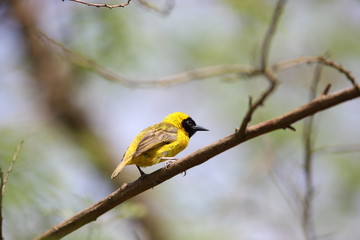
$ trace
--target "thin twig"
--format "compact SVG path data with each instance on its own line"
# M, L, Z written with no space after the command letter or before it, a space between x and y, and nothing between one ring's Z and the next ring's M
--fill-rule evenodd
M276 171L274 170L270 172L270 175L273 181L281 194L289 206L290 210L293 212L294 216L299 216L298 212L299 208L297 208L297 204L296 204L299 199L301 199L301 195L293 179L294 175L292 175L287 171L282 171L287 173L289 175L285 176L283 172L281 175L280 171Z
M318 64L317 64L315 69L314 76L312 83L310 87L310 91L309 98L310 101L316 98L317 93L318 91L318 87L320 82L322 71L322 65Z
M360 152L360 144L349 144L345 145L327 146L320 147L316 149L313 149L313 152L317 154L343 154Z
M273 13L271 21L268 29L265 35L261 50L260 70L264 72L267 67L267 65L270 48L271 43L275 32L278 25L279 20L285 4L287 0L278 0L277 4Z
M0 193L0 238L1 240L5 239L3 237L3 231L2 226L3 220L2 209L3 195L4 197L2 190ZM0 167L0 189L3 189L4 184L3 173L2 169Z
M164 7L162 8L158 8L160 7L155 6L144 0L138 0L139 3L147 8L163 15L169 15L175 6L175 0L167 0Z
M253 102L251 97L249 97L249 106L247 111L243 119L240 127L237 131L238 136L243 137L244 137L246 133L246 129L251 120L254 113L257 108L263 105L265 101L275 89L276 86L278 81L276 75L275 77L274 73L269 70L265 72L265 75L268 80L269 84L269 85L268 89L264 92L262 94L253 104Z
M335 62L328 59L322 56L319 57L320 63L321 63L328 66L333 68L339 71L339 72L344 74L351 83L352 84L354 88L357 88L360 92L360 89L358 88L356 80L354 76L347 70L341 65L336 63Z
M130 4L131 0L128 0L126 3L113 5L105 4L91 3L79 0L67 0L70 1L78 3L83 4L84 4L88 6L99 7L97 8L103 7L111 9L114 8L124 8L126 6ZM63 1L65 0L61 0Z
M22 140L18 145L16 149L11 162L9 168L8 168L4 178L3 184L1 189L2 193L3 196L5 193L7 183L14 164L16 161L18 157L18 155L24 143L24 140Z
M0 197L0 240L3 240L3 232L2 225L3 221L2 208L3 199L5 192L8 179L11 172L14 164L18 157L18 155L24 143L24 140L22 140L18 145L13 156L10 164L6 172L5 176L4 178L3 172L1 167L0 170L0 190L1 188Z
M327 95L329 92L332 85L330 84L332 83L328 83L324 89L322 93L323 95Z
M168 166L160 169L150 174L146 175L131 183L125 184L102 200L50 229L40 236L35 239L39 240L59 239L65 236L96 219L108 211L129 199L147 190L152 188L173 177L193 167L203 163L213 157L244 142L259 136L288 126L300 120L319 112L355 98L360 97L360 92L353 88L349 88L336 93L326 95L322 95L312 101L285 114L276 118L247 127L245 137L240 139L236 133L228 136L200 149Z
M313 200L314 196L313 175L313 148L314 142L313 137L314 119L313 115L305 120L304 135L304 165L303 169L305 178L305 193L303 198L301 222L304 235L306 240L315 240L316 238L315 228L313 222ZM310 94L309 99L310 101L316 98L318 88L321 77L321 73L322 67L319 62L316 67L314 77L312 84L310 88Z
M289 68L294 67L295 65L315 63L320 63L324 65L332 68L336 70L345 75L348 80L350 81L354 88L356 88L360 91L358 87L357 82L355 78L351 73L351 72L347 70L339 64L338 64L333 61L322 56L312 57L314 56L303 56L305 57L301 57L289 60L279 63L272 65L272 67L273 71L277 72L278 71L282 71Z

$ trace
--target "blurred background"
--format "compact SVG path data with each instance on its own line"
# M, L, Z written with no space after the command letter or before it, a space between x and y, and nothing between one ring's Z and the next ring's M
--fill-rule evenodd
M31 239L108 195L123 183L135 180L140 176L135 166L126 166L116 181L110 180L110 175L134 136L145 127L161 121L167 114L178 111L186 112L200 125L208 128L211 132L199 132L192 138L189 147L177 156L182 157L233 132L239 126L248 106L248 95L256 97L268 86L262 77L246 79L231 75L198 80L169 87L158 86L143 88L130 87L107 80L92 71L91 64L85 68L65 57L63 53L39 35L39 30L72 51L122 76L146 81L202 67L223 64L244 64L257 66L262 40L269 24L275 0L245 0L151 1L151 5L161 8L174 4L169 14L162 14L134 0L127 7L111 9L90 7L69 1L5 0L0 2L0 162L2 170L6 172L19 141L25 140L7 184L3 205L3 230L5 239ZM236 147L188 171L186 176L179 175L119 206L77 231L69 235L64 239L175 239L237 239L260 240L304 239L301 223L302 199L304 192L304 146L303 135L304 121L294 124L296 131L276 131ZM316 115L315 122L313 152L314 156L313 171L315 194L313 205L313 222L318 239L357 239L360 234L360 99L356 99ZM270 64L302 56L330 55L332 59L351 71L356 78L360 79L360 0L295 1L289 0L286 6L271 47ZM251 124L278 116L308 101L315 65L300 65L280 73L281 84L265 105L256 112ZM331 82L333 91L349 87L349 82L335 70L323 67L319 91ZM149 173L163 166L159 164L143 170Z

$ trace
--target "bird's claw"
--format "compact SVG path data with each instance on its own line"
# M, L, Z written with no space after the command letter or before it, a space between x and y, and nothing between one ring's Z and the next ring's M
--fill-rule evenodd
M166 159L168 160L164 162L165 167L169 166L171 164L177 160L179 159L173 158L167 158L163 157L162 159ZM183 172L183 177L186 176L186 171Z

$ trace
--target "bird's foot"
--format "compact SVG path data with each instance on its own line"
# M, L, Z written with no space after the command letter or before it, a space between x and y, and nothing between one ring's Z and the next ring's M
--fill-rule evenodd
M177 158L173 157L161 157L160 160L166 160L164 163L165 167L178 160Z
M172 157L163 157L160 159L165 160L163 159L168 160L164 162L165 167L166 167L168 166L179 159ZM185 174L182 176L186 176L186 171L182 173Z

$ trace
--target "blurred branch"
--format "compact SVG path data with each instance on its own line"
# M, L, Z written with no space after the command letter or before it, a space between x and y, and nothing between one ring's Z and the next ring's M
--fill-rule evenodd
M82 211L70 218L50 229L40 236L36 238L38 240L59 239L78 229L86 224L96 220L97 218L118 205L135 196L158 185L167 180L191 168L207 161L211 158L236 146L244 142L273 131L285 128L294 123L316 113L358 97L360 97L360 92L355 88L351 88L327 95L322 95L304 105L297 108L281 116L247 127L246 134L243 138L238 138L237 132L200 149L185 157L173 163L150 174L144 176L133 182L128 184L124 184L118 189L97 203Z
M335 69L346 76L346 78L350 81L354 88L356 88L360 91L359 87L355 78L351 73L351 72L347 70L339 64L338 64L333 61L322 56L314 56L316 57L310 56L304 56L306 57L301 57L289 60L276 64L273 65L272 68L275 71L282 71L300 64L320 63L324 65Z
M82 4L84 4L88 6L99 7L97 8L103 7L110 8L108 9L117 8L123 8L128 5L130 4L131 0L128 0L126 3L114 5L105 4L91 3L79 0L67 0L70 1ZM61 0L63 1L65 0Z
M251 66L238 64L226 64L204 67L191 70L151 80L151 79L146 80L132 79L115 73L94 61L82 55L67 48L62 44L49 37L45 34L40 32L39 34L40 38L57 52L62 54L67 59L73 63L96 73L110 81L118 83L128 87L139 87L143 88L150 87L166 87L189 82L197 79L201 79L232 74L240 74L247 77L257 75L258 71Z
M2 227L3 219L2 208L3 196L4 196L2 192L0 194L0 240L1 240L5 239L3 237L3 231ZM4 183L3 172L1 167L0 169L0 188L3 189Z
M305 180L305 194L302 200L302 227L304 235L306 240L315 240L316 238L315 228L313 222L313 201L314 197L313 174L313 147L314 143L313 139L314 121L314 117L312 114L309 118L305 119L304 136L304 165L303 169ZM321 78L321 74L322 66L318 63L315 69L314 79L310 88L310 94L309 99L310 101L316 98L319 83Z
M297 203L302 200L302 196L299 190L298 186L297 181L295 181L296 176L296 172L288 169L281 169L281 171L279 166L278 166L274 168L276 169L270 172L271 175L270 175L275 185L279 190L280 193L290 208L290 209L296 217L299 216L299 210L298 205ZM284 167L285 164L281 163L281 168L285 168Z
M285 4L287 0L279 0L276 6L268 29L265 35L265 37L262 45L261 52L260 69L263 73L267 67L268 56L270 51L270 46L275 32L278 25L279 20Z
M319 148L312 150L317 154L338 154L353 153L360 152L360 144L348 144L350 145L345 145L327 146L319 147Z
M4 196L6 188L7 183L11 172L13 168L14 163L15 163L18 157L18 155L24 143L24 140L22 140L18 145L13 156L12 160L8 169L7 170L1 186L1 195Z
M74 64L84 68L97 74L110 81L129 87L145 88L152 87L167 87L190 82L196 80L200 80L208 78L234 74L244 77L252 77L264 74L264 72L249 65L235 64L224 64L204 67L178 73L154 79L140 80L142 79L133 79L117 74L91 59L65 47L65 46L41 32L37 34L50 48ZM355 78L349 71L333 61L322 56L306 56L288 60L278 63L272 65L267 72L277 73L301 64L307 64L320 63L324 65L335 69L346 76L355 88L357 85Z
M10 164L8 169L7 170L4 178L3 172L1 166L0 169L0 190L1 188L0 197L0 240L2 240L4 239L3 234L3 230L2 226L3 220L2 210L3 206L2 206L4 194L5 194L6 185L10 174L13 168L13 166L18 157L18 155L24 143L24 140L22 140L18 145L16 149Z
M256 73L258 72L264 75L269 82L269 86L267 90L252 104L252 96L249 97L249 103L248 110L243 119L240 127L238 131L237 131L239 136L242 137L246 134L246 129L252 118L252 116L258 107L262 106L267 98L268 98L275 89L278 83L278 79L274 72L270 69L267 69L267 65L268 57L270 49L271 42L275 33L281 14L285 4L286 0L279 0L276 6L268 29L265 35L261 50L261 59L260 68Z
M144 0L138 0L139 3L147 8L163 15L169 15L173 9L175 5L175 0L166 0L165 6L162 8L158 8L160 7L155 6Z

